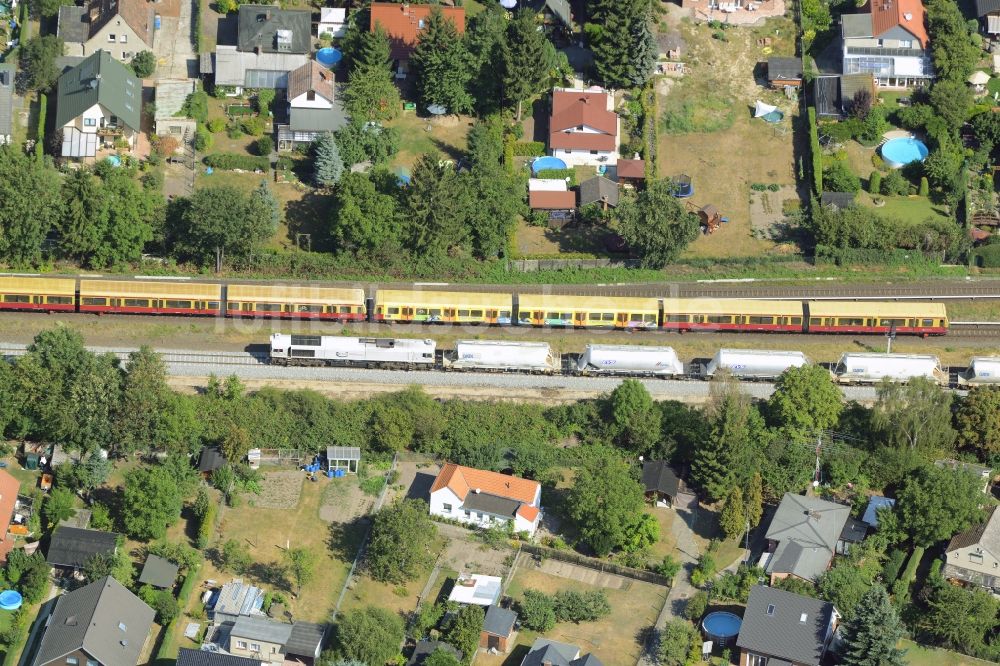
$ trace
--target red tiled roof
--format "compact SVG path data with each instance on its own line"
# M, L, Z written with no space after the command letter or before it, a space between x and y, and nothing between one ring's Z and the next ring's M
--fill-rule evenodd
M334 73L312 60L289 73L288 80L287 98L291 100L311 90L330 101L334 101Z
M575 208L576 204L576 196L575 192L569 191L536 191L529 192L529 207L533 209L548 210L569 210Z
M486 494L515 500L529 505L534 502L539 486L538 482L494 472L459 466L453 463L448 463L442 469L431 488L431 493L447 487L462 501L471 490L477 489Z
M538 508L523 503L518 509L516 513L519 516L532 523L538 516L540 512Z
M644 160L626 159L619 159L617 162L617 177L644 179L645 176Z
M552 111L550 122L550 149L575 149L608 151L616 149L615 143L618 127L618 115L608 109L608 94L604 92L576 91L566 91L558 90L553 92ZM567 131L576 129L582 125L598 132Z
M5 561L7 553L13 548L14 540L7 535L17 499L20 483L7 471L0 469L0 561Z
M925 26L925 11L921 0L869 0L869 7L872 19L873 36L878 37L895 27L899 26L916 37L922 47L926 47L929 39Z
M394 60L409 57L418 42L419 24L421 20L426 20L430 15L432 8L439 8L446 19L452 19L460 36L465 30L465 8L434 5L416 5L380 2L373 2L370 7L371 15L370 20L371 32L375 31L377 25L381 25L389 36L391 47L391 56Z

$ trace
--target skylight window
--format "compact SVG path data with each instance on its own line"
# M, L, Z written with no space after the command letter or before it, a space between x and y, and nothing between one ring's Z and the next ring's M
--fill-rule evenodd
M808 617L806 613L802 613L800 616L800 622L802 623L806 622L807 618Z
M766 613L770 616L774 614L775 609L775 605L768 605Z

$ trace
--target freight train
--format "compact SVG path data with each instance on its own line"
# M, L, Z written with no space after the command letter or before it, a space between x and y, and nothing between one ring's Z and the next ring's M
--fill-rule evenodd
M272 364L286 366L333 366L413 370L504 372L556 375L654 377L669 379L709 379L722 371L742 380L773 380L790 368L810 364L810 360L799 351L720 349L708 362L684 364L671 347L587 344L582 353L561 356L552 352L549 344L543 342L459 340L453 349L439 349L433 339L402 339L274 334L270 338L269 360ZM925 377L943 386L957 385L1000 384L1000 357L976 357L953 381L935 356L906 354L844 353L838 362L829 364L832 379L842 384L873 384L884 380L905 382L916 377Z
M892 330L901 335L942 335L948 332L949 321L944 304L920 302L838 301L615 297L611 296L473 292L413 289L374 289L369 296L363 289L318 286L166 279L109 279L20 276L0 277L0 310L67 311L102 313L353 321L638 330L882 334Z

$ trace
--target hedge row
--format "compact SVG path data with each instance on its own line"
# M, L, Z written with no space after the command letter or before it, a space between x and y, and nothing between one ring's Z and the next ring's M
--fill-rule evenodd
M263 156L255 156L227 153L214 153L207 155L204 159L204 163L213 168L223 170L233 170L240 169L248 171L253 171L257 170L266 171L270 165L269 157Z
M976 249L973 254L974 258L974 264L979 267L984 268L1000 268L1000 244L992 244Z
M916 576L916 572L925 551L924 547L915 547L910 556L905 568L898 579L892 584L892 595L897 605L901 605L907 602L909 598L910 588Z
M538 172L535 177L541 179L564 179L569 178L569 186L575 185L575 177L576 173L574 169L546 169Z
M546 155L545 145L543 142L531 141L525 142L515 142L514 147L514 154L518 156L538 157Z
M822 180L823 170L823 165L821 147L819 143L815 107L810 106L807 112L808 118L813 185L816 195L821 194L823 190Z
M47 113L47 95L44 93L39 93L39 110L37 128L37 139L35 145L35 155L38 160L42 160L44 156L45 130Z
M215 522L217 514L217 503L210 503L202 519L198 529L197 540L197 547L202 550L207 547L213 535L215 526Z
M840 266L861 265L896 266L934 264L940 263L940 254L933 258L927 257L917 250L896 249L890 250L850 248L839 248L822 245L816 245L814 252L814 260L817 265L824 263Z
M156 654L156 661L162 663L167 660L173 661L177 656L178 650L175 638L177 624L184 618L185 613L189 599L198 580L198 573L200 564L187 571L184 581L178 593L178 605L180 612L176 618L163 628L163 636ZM205 518L214 517L214 505L212 505Z

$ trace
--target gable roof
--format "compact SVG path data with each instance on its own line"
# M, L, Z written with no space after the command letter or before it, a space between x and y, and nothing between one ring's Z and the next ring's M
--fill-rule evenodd
M572 29L572 11L568 0L545 0L541 4L541 10L547 9L550 13L561 21L567 28Z
M835 608L831 603L769 587L757 585L751 589L737 641L737 646L756 653L775 657L799 664L819 664L825 650L826 631Z
M768 573L790 573L807 580L815 580L826 568L834 554L838 539L850 514L850 507L816 498L786 493L783 498L767 530L766 539L778 542L778 546L768 563L767 568Z
M820 199L822 207L829 207L842 210L855 204L855 194L848 192L822 192Z
M981 17L991 13L1000 11L1000 0L975 0L974 4L976 16Z
M313 60L310 61L289 73L287 97L291 100L310 91L312 91L332 103L334 99L334 73Z
M513 631L518 616L516 612L493 605L491 605L486 610L482 632L489 634L504 637L510 636Z
M9 527L10 523L17 500L17 495L21 484L6 470L0 469L0 540L5 536ZM11 73L13 69L11 66Z
M432 493L447 487L462 501L474 490L501 498L511 499L526 504L533 504L540 486L539 482L489 471L460 466L453 463L447 463L442 469L431 488Z
M254 659L227 654L220 652L214 652L184 648L180 648L176 662L176 666L261 666L261 660Z
M418 37L422 22L427 20L433 8L439 8L445 19L450 19L455 25L459 36L465 33L465 10L461 7L452 7L436 5L381 2L373 2L370 7L370 29L373 33L379 24L389 37L392 59L403 59L409 56L419 41Z
M813 80L813 90L817 116L828 117L839 117L842 111L841 100L841 77L837 75L819 76Z
M680 489L680 479L671 466L665 461L645 461L642 467L642 482L646 492L660 492L675 497Z
M921 0L870 0L867 8L871 13L872 19L872 36L877 37L896 27L900 27L913 35L920 43L921 47L926 47L928 43L928 36L925 25L925 11Z
M617 178L645 179L645 164L644 160L638 159L618 159L616 166Z
M195 90L195 81L190 79L176 80L163 79L156 82L155 89L155 116L157 120L177 117L181 116L182 110L187 99Z
M93 37L113 19L120 17L139 37L146 45L151 47L153 42L154 14L153 4L144 0L92 0L79 7L73 5L60 7L58 16L57 33L65 41L71 43L84 43Z
M521 666L542 666L542 664L550 664L554 666L568 666L579 654L579 647L544 638L537 638L528 653L521 662Z
M100 104L131 129L136 130L140 128L141 97L141 83L129 68L113 58L108 51L99 50L62 74L57 81L56 127L61 128L95 105Z
M142 570L138 579L140 583L148 584L160 588L172 588L177 578L179 568L178 565L166 559L150 553L147 557Z
M777 56L772 56L767 59L768 81L781 80L800 80L803 76L801 59L793 57Z
M38 666L64 658L69 653L81 649L105 666L135 666L148 636L155 612L112 577L108 576L60 597L46 628L34 664Z
M554 90L552 101L552 112L550 120L550 149L571 149L614 150L618 126L618 115L608 110L609 96L605 91ZM580 126L584 126L594 129L598 133L570 131Z
M224 466L227 461L220 448L216 446L204 446L200 453L198 470L201 472L212 472Z
M237 617L230 631L230 637L253 639L285 646L291 635L293 625L279 622L266 618L241 615Z
M618 184L602 176L596 176L581 183L579 187L580 201L580 205L582 206L592 203L598 203L606 200L608 205L613 206L617 206L619 202L619 191Z
M851 516L849 516L842 529L839 540L852 543L860 543L867 536L868 526L866 523Z
M114 552L117 546L118 535L114 533L71 527L61 526L56 528L51 537L46 560L50 565L66 567L82 568L88 559L97 553L110 554Z
M285 652L288 654L309 657L317 657L326 633L326 625L304 622L293 622L291 633L285 645Z
M874 528L878 527L878 518L877 514L879 509L886 508L892 509L897 501L895 499L882 496L872 496L870 499L862 518L862 521Z
M1000 558L1000 511L994 506L991 510L986 520L982 523L972 527L954 536L949 543L946 552L952 551L977 545L987 551L996 558Z
M243 5L239 7L237 45L239 51L253 51L258 48L263 53L277 53L308 54L311 47L311 11L286 10L272 5Z

